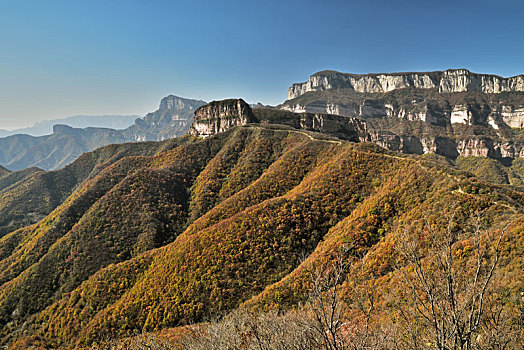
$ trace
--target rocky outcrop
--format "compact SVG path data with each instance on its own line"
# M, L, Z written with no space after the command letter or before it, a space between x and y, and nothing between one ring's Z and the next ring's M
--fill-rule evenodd
M513 128L524 128L524 107L518 108L513 107L515 106L502 105L497 112L500 116L504 122L504 123Z
M368 136L367 129L367 124L363 121L356 118L343 117L338 115L319 113L303 113L298 116L298 128L317 132L324 133L355 142L367 140Z
M298 129L314 131L353 141L370 141L391 150L414 154L435 153L454 159L460 155L469 156L482 156L500 159L524 156L524 134L520 129L524 127L524 75L507 78L492 75L476 74L463 69L436 72L379 74L358 75L328 71L316 73L305 83L295 84L289 89L289 99L275 109L256 108L251 111L245 102L241 107L239 100L219 101L197 110L191 133L204 137L252 122L286 125Z
M387 149L409 154L420 154L433 153L441 155L451 159L455 159L459 156L479 156L497 159L524 157L524 143L506 142L498 142L489 137L475 136L458 139L454 137L448 137L425 135L421 136L407 135L399 135L389 132L371 132L368 140Z
M465 69L453 69L444 71L413 73L371 74L362 75L329 71L318 72L310 77L307 82L293 84L288 90L288 99L293 99L308 92L335 89L349 89L359 92L371 93L388 92L395 90L407 88L430 89L436 89L440 92L446 93L455 92L477 91L485 93L495 93L515 91L524 91L524 75L507 78L494 75L479 74L473 73Z
M425 145L422 140L415 136L397 135L393 133L387 132L373 132L369 134L368 140L381 146L387 149L404 153L413 154L420 154L427 153L425 150Z
M414 133L404 132L393 132L377 126L373 118L402 115L410 121L417 120L436 122L444 115L453 116L454 120L463 123L479 123L479 116L491 113L491 110L484 105L457 105L453 108L448 107L445 112L434 107L428 107L417 114L425 118L416 119L415 114L393 105L373 103L364 103L358 108L352 105L345 110L354 113L367 113L368 120L326 113L315 113L305 112L300 107L292 111L285 109L261 108L252 109L242 99L215 101L197 109L190 133L196 136L206 137L226 131L236 126L257 123L264 125L283 125L297 129L317 132L355 142L370 141L390 150L411 154L435 153L453 159L459 156L483 156L500 159L508 157L512 158L524 156L524 142L498 141L489 136L477 135L465 135L459 132L455 135L449 132L433 133L425 129ZM493 117L497 123L501 123L501 115ZM317 104L318 110L323 110L325 105ZM441 129L445 131L445 127L437 126L437 131ZM337 112L342 110L331 109Z
M189 132L193 135L203 137L207 137L219 133L224 132L238 125L245 125L249 123L257 122L257 121L249 105L242 99L227 99L229 100L214 101L197 109L194 115L194 121Z
M485 126L490 125L496 130L502 125L519 128L524 126L524 108L519 108L514 105L500 105L499 103L483 104L461 101L457 103L449 102L437 104L430 100L414 101L402 103L381 97L373 98L368 98L344 104L339 104L331 102L315 101L304 104L293 101L287 101L279 108L297 113L326 113L365 119L392 118L411 121L422 121L434 125L444 126L457 123L464 124Z
M188 99L170 95L161 100L158 110L147 114L143 119L137 119L134 125L125 130L126 136L133 141L159 141L175 137L181 136L187 133L192 123L195 110L207 102L199 100Z
M356 142L363 141L369 139L366 122L357 118L350 118L342 116L323 113L296 113L270 108L257 108L251 109L249 105L240 99L232 99L221 101L214 101L207 105L199 108L195 113L194 122L189 132L193 135L205 138L228 130L236 126L257 123L264 125L283 125L298 129L318 132L344 139Z
M466 138L457 143L457 150L460 155L465 156L482 156L496 159L524 157L524 144L511 142L497 142L490 138L482 137L475 138Z
M364 141L369 139L369 134L367 128L367 123L361 119L324 113L297 113L274 109L254 109L253 111L258 122L262 124L274 124L290 126L294 128L322 133L338 137L338 138L355 142Z

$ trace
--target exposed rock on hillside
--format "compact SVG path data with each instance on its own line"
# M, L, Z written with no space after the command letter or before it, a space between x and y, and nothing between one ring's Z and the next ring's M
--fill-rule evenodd
M369 136L366 122L357 118L347 117L338 115L323 113L294 113L286 111L266 108L258 108L252 110L258 122L265 125L270 124L286 125L298 129L313 131L338 137L339 138L356 142L369 140Z
M365 122L356 118L350 118L342 116L323 113L296 113L270 108L252 108L241 99L230 99L222 101L214 101L207 105L199 108L195 113L195 120L189 132L194 136L206 137L224 132L236 126L253 123L285 125L295 128L323 133L343 139L357 142L369 139Z
M181 136L187 133L192 123L195 110L207 102L178 97L173 95L169 95L161 100L159 108L156 112L149 113L142 119L137 119L134 125L125 130L126 135L134 141L159 141L174 137Z
M278 108L298 113L327 113L366 120L370 140L386 148L407 153L436 153L453 159L460 155L467 156L485 156L498 159L524 157L524 95L521 75L512 78L475 74L465 70L449 70L444 72L355 75L328 71L314 74L306 83L293 85L289 90L289 96L294 98L283 103Z
M198 109L195 113L195 121L189 132L195 136L206 137L226 131L236 126L252 123L285 125L298 129L314 131L354 142L370 141L391 150L414 154L435 153L453 159L459 156L485 156L496 159L524 157L524 142L517 137L506 137L513 132L498 116L495 120L501 125L496 130L482 122L482 117L486 115L489 106L481 105L478 109L468 105L462 114L470 121L471 131L466 124L452 127L449 116L455 113L454 118L458 118L458 108L437 109L438 106L426 114L439 115L442 119L434 118L435 125L420 120L402 119L394 115L380 115L380 103L385 104L383 100L370 100L354 110L365 111L365 117L359 114L359 118L325 113L291 112L289 106L285 104L282 110L266 108L256 108L252 110L243 100L227 100L223 101L215 101ZM502 132L506 139L501 138L495 131ZM431 101L425 101L429 106L433 106ZM333 113L341 110L327 109ZM317 106L313 111L322 110Z
M229 100L217 101L213 101L207 105L200 107L195 111L194 122L190 129L190 133L197 136L206 137L222 132L226 131L237 125L245 125L249 123L257 122L249 105L243 99L227 99Z
M348 88L358 92L365 92L369 93L386 92L406 88L432 89L437 88L439 92L454 92L477 91L485 93L495 93L515 91L524 91L524 75L507 78L494 75L479 74L473 73L465 69L452 69L444 71L413 73L402 73L368 74L364 75L326 71L319 72L311 76L307 82L293 84L288 90L288 99L292 99L311 91L319 91Z

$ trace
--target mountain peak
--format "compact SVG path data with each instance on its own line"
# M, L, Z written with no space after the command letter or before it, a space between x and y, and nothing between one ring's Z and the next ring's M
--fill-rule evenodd
M205 101L188 99L173 95L169 95L163 98L162 98L160 103L159 110L167 110L176 108L177 109L196 109L201 105L206 103Z

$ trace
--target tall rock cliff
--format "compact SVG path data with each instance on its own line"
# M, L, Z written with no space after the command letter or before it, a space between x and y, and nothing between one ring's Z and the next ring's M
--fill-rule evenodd
M202 137L205 137L229 130L229 129L238 125L245 125L249 123L257 122L257 121L249 105L243 99L226 99L228 100L217 101L213 101L206 105L199 108L195 111L194 120L189 132L194 135Z
M277 108L298 113L327 113L366 120L370 140L389 149L410 153L436 153L452 158L459 156L485 156L493 158L509 158L524 157L524 76L520 75L512 78L475 74L465 70L449 70L442 72L377 74L359 75L329 71L316 73L305 83L293 85L289 90L290 98Z
M125 134L134 141L159 141L174 137L181 136L187 133L192 123L195 110L207 102L199 100L188 99L170 95L161 100L158 110L147 114L143 119L137 119L134 125L125 130Z
M279 109L271 108L252 108L240 98L221 101L216 101L196 109L194 121L189 132L195 136L206 137L226 131L236 126L257 123L264 125L277 125L291 127L295 129L312 131L356 142L369 141L391 150L414 154L435 153L453 159L459 156L483 156L498 159L524 157L524 135L520 129L513 129L505 124L501 116L487 122L486 116L491 115L489 105L473 104L462 107L440 107L434 102L429 101L424 111L419 112L434 118L416 119L411 112L402 112L401 116L410 115L411 119L401 119L391 111L398 107L390 107L390 113L386 113L386 108L377 101L365 102L358 108L345 109L359 117L322 113L323 109L319 103L311 112L306 112L307 108L291 110L285 105ZM449 115L455 118L464 118L463 123L451 125ZM331 112L340 113L341 109L327 109ZM439 120L447 115L447 119Z
M317 132L356 142L363 141L370 139L367 129L367 123L357 118L350 118L342 116L323 113L297 113L271 108L256 108L252 109L248 104L241 99L230 99L221 101L214 101L197 109L195 112L194 122L190 130L190 134L201 137L208 137L228 130L236 126L246 125L252 123L258 123L264 125L270 124Z
M524 91L524 75L507 78L494 75L479 74L473 73L465 69L451 69L446 71L424 72L370 74L363 75L337 72L333 71L324 71L316 73L309 78L307 82L293 84L288 90L288 99L293 99L308 92L338 89L349 89L359 92L373 93L382 92L389 92L394 90L407 88L436 89L440 92L455 92L476 91L486 93L495 93L517 91Z

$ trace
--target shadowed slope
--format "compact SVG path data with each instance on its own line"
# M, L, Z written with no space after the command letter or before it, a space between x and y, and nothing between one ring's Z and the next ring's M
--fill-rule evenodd
M53 210L65 200L79 184L89 177L93 177L102 170L126 156L151 156L176 147L182 143L196 140L190 137L184 137L160 142L131 143L107 146L81 156L78 160L62 169L48 172L40 171L36 167L10 173L0 177L0 237L7 233L23 226L33 224L39 221Z

